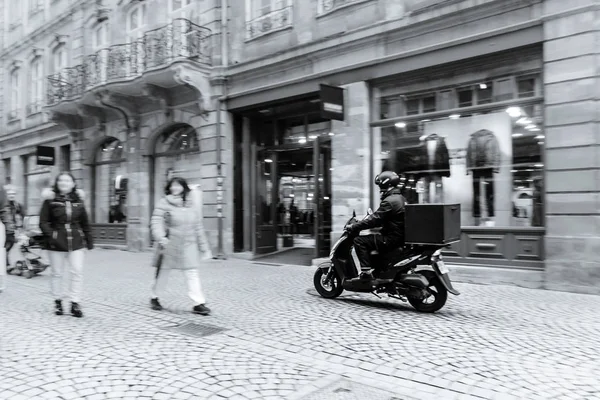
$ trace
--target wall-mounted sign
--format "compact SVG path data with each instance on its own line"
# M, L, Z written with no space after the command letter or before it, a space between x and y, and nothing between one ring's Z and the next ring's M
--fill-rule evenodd
M43 146L37 146L36 154L37 164L38 165L50 166L54 166L56 160L55 151L55 147Z
M344 88L320 84L320 91L321 116L326 119L344 121L345 112L344 107Z

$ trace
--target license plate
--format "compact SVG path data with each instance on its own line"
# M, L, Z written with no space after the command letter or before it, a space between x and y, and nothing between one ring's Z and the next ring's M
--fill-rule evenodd
M449 272L448 268L447 267L443 261L439 261L438 260L437 265L439 269L441 274L448 274Z

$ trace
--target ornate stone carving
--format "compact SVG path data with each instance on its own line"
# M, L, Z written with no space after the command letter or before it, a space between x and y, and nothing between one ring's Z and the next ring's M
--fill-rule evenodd
M127 123L132 131L136 131L139 127L139 123L140 121L138 108L134 100L129 97L104 90L95 93L99 106L116 110L122 113L127 120Z
M212 97L212 88L206 73L184 65L179 65L174 68L174 79L179 83L183 85L189 85L198 91L199 95L198 104L200 113L204 114L215 109Z
M168 112L171 108L173 103L172 101L172 97L168 89L163 88L155 85L147 84L143 88L143 94L151 99L160 103L162 109Z
M78 114L84 121L88 118L92 118L94 121L94 125L97 125L99 130L104 133L106 129L106 114L105 110L101 108L82 104L77 104L77 110Z
M49 114L52 121L67 128L67 129L71 131L75 131L83 129L83 122L81 116L74 114L69 114L57 112L50 112Z

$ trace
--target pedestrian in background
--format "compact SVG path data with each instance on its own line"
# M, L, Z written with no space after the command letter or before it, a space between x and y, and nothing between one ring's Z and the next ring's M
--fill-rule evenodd
M93 249L93 241L87 213L84 204L84 192L76 188L75 180L72 174L68 172L62 172L57 176L52 190L43 190L44 200L40 214L40 227L45 238L52 271L51 288L55 301L55 315L63 315L63 307L62 302L65 295L63 276L66 262L70 265L68 277L69 288L68 295L71 301L71 314L76 317L83 317L80 304L83 276L83 267L85 255L85 247L89 250Z
M6 242L5 240L6 260L7 266L10 266L10 252L16 242L16 230L23 228L24 213L22 205L16 200L16 188L12 185L6 185L4 188L7 200L4 208L5 218Z
M188 295L195 304L192 310L195 314L208 315L210 310L205 304L206 300L202 288L198 270L202 261L213 257L204 231L203 222L201 192L197 186L192 190L184 179L179 177L173 177L168 182L165 189L165 197L160 200L153 213L151 221L151 231L154 239L157 243L157 248L154 265L158 268L152 290L151 307L155 310L163 310L159 300L159 294L165 291L170 270L177 269L184 271L188 289Z

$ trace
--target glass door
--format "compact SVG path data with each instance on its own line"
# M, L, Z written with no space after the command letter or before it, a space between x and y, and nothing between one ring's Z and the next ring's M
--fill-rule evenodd
M273 152L261 150L256 152L256 157L254 179L254 192L255 203L254 207L255 225L255 230L254 253L258 255L271 253L277 250L277 224L276 209L277 203L278 183L276 178L277 174L277 154Z
M313 160L315 175L315 236L316 240L315 253L315 258L328 257L331 247L332 213L331 168L331 141L328 137L318 136L314 142Z

